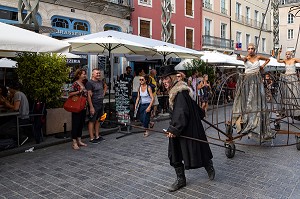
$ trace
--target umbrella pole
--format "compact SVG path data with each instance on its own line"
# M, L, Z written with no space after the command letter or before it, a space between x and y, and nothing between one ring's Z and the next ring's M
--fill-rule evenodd
M110 86L108 86L109 92L109 103L108 110L109 108L109 113L108 117L110 121L111 119L111 103L110 105L111 99L111 50L109 47L109 73L108 71L109 75L108 73L109 77L109 81L108 85ZM110 128L110 125L109 126Z
M6 86L6 67L4 70L3 82L4 80L4 86Z

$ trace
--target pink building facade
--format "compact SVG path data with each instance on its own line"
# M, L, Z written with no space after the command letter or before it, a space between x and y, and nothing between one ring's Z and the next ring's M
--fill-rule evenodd
M202 46L202 0L171 0L172 4L172 14L171 18L172 28L172 32L171 43L197 50L201 50ZM132 12L131 21L132 30L133 34L151 38L161 40L161 30L162 32L161 19L162 9L160 0L134 0L134 11Z

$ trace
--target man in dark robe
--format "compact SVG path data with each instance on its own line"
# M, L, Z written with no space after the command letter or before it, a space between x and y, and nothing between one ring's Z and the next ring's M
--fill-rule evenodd
M173 192L187 185L184 171L190 169L194 169L204 167L208 174L209 180L214 180L215 172L212 161L213 156L208 143L193 140L180 137L181 135L205 141L208 141L203 127L201 121L205 115L205 113L196 103L193 99L193 91L188 87L186 83L182 81L177 81L176 76L176 72L173 65L169 65L162 68L161 72L163 77L163 82L165 87L169 92L169 104L171 120L166 133L169 138L169 145L168 154L170 161L170 165L174 167L177 177L176 181L171 186L168 191Z

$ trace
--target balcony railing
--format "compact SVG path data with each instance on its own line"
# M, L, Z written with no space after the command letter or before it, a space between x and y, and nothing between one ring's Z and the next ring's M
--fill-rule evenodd
M260 29L261 27L262 22L261 24L261 22L242 15L236 14L235 19L236 21L245 25ZM262 30L267 31L269 31L268 27L266 23L264 23L262 27Z
M203 42L203 47L208 46L218 48L234 50L234 41L229 39L219 38L221 37L216 37L208 35L203 35L202 38Z
M212 10L212 4L208 2L203 2L203 7L208 9L211 10Z
M227 9L222 7L221 9L221 13L227 15Z

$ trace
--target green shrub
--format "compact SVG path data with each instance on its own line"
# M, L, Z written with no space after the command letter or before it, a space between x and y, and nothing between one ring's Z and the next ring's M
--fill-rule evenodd
M197 71L201 73L202 75L207 74L209 78L209 81L214 82L215 76L214 70L213 66L209 65L200 59L193 59L191 63L186 63L184 66L186 70L186 73L187 77L191 76L193 71Z
M68 70L66 64L66 60L65 56L60 56L56 54L44 53L33 53L23 52L17 54L16 60L18 64L17 72L19 80L22 84L24 92L30 100L38 100L46 103L47 108L51 108L62 107L62 103L59 99L61 95L61 88L64 83L68 80Z

